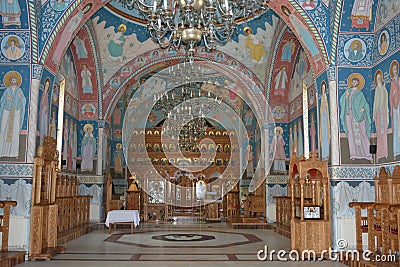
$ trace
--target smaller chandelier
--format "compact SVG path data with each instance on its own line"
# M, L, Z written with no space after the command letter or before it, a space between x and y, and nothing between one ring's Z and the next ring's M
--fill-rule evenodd
M167 119L168 123L163 122L163 133L174 142L177 142L182 151L190 151L197 146L200 139L206 135L207 120L206 119L207 114L214 114L217 108L223 101L215 95L208 91L201 90L201 83L195 83L189 82L162 94L154 95L154 110L161 111ZM185 122L179 130L176 128L183 122ZM201 101L206 99L210 99L213 101Z
M183 42L188 56L193 57L197 45L201 40L209 51L216 49L217 45L224 45L231 40L236 29L236 21L258 15L264 12L268 9L268 4L269 0L162 0L125 0L128 7L132 8L136 7L147 22L147 30L153 40L163 48L172 47L177 51Z

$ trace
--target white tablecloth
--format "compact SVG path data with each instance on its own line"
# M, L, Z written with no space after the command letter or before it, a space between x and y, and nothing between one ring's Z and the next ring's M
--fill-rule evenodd
M121 222L134 222L134 226L137 227L139 224L140 220L138 210L113 210L109 212L108 212L105 224L108 228L110 223L111 224Z

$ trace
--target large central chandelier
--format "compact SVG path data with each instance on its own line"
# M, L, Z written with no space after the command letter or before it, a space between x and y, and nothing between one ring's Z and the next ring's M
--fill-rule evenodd
M241 19L245 19L260 14L268 9L268 4L269 0L157 0L125 0L128 7L132 8L136 7L147 22L147 29L152 39L163 48L172 47L177 51L183 42L187 53L192 58L194 54L195 48L200 41L204 41L204 46L209 50L214 50L217 45L224 45L231 40L237 26L236 22Z

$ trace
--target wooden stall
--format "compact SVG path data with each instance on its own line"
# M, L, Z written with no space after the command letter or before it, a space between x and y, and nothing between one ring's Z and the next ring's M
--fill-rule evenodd
M352 202L348 205L355 209L356 223L356 244L357 250L361 252L367 249L377 255L395 255L399 253L400 239L398 231L400 226L400 166L395 166L392 175L382 166L379 173L374 179L375 189L375 202ZM363 234L367 234L367 244L363 247ZM399 262L397 258L396 262Z
M288 189L288 195L291 199L290 205L284 201L283 204L291 207L291 213L290 217L291 223L291 248L298 251L311 250L319 252L331 248L331 232L330 209L330 186L327 162L321 162L313 153L309 159L297 158L295 154L292 157L289 168L290 172L290 177ZM285 210L282 206L276 209Z
M263 184L256 189L254 194L247 194L245 200L243 204L244 208L244 215L243 222L251 222L249 223L258 222L265 222L266 203L265 188L265 181Z
M115 198L113 195L112 190L112 177L110 173L109 172L106 176L106 197L105 214L112 210L118 210L122 209L123 205L123 200L120 199L118 195L117 194Z
M231 222L237 220L237 219L240 215L240 206L239 193L238 184L236 184L232 189L228 187L228 192L225 197L225 202L227 206L227 210L226 214L227 220Z

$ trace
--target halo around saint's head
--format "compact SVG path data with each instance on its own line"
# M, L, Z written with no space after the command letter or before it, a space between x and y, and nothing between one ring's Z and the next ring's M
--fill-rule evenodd
M374 82L375 80L375 85L377 85L377 83L382 81L383 79L383 75L382 70L378 69L375 73ZM378 74L380 75L380 79L382 80L378 81Z
M7 41L8 45L11 46L11 41L14 41L16 47L17 46L19 45L19 41L17 37L15 36L10 36Z
M93 131L93 125L89 123L87 124L85 124L83 128L85 132L87 132L92 133Z
M250 27L246 26L247 27L244 27L243 31L245 35L248 35L253 33L252 29Z
M363 76L359 73L353 73L350 75L349 76L347 80L347 83L350 88L352 88L352 83L353 79L358 79L359 83L358 81L357 89L361 90L364 86L365 84L365 80Z
M397 72L399 72L399 65L397 60L393 60L390 66L390 75L392 79L394 78L393 69L394 66L398 67L397 68Z
M118 31L121 31L121 29L123 33L126 32L126 25L124 24L120 24L118 27Z
M276 134L279 129L279 131L282 135L283 133L283 128L280 126L276 126L274 129L274 133Z
M3 82L6 87L10 87L11 83L11 81L10 83L11 78L15 78L17 82L18 83L16 83L18 87L20 86L22 82L22 78L19 72L15 71L8 71L4 76Z

